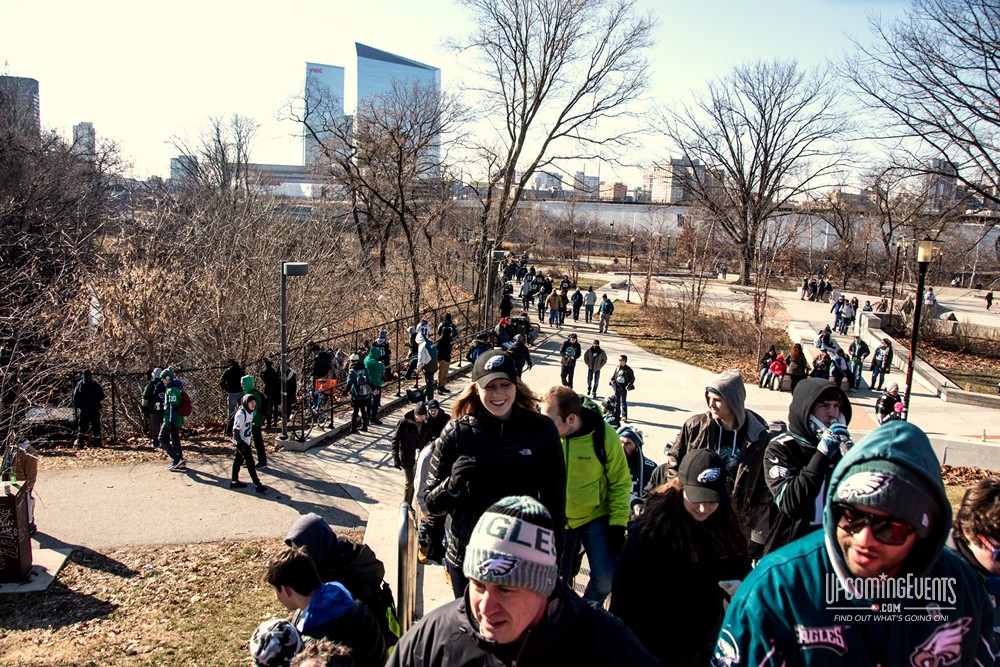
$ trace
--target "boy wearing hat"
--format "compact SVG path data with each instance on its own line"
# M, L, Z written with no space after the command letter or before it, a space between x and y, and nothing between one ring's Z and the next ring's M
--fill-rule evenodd
M465 552L463 571L471 582L464 596L429 613L403 636L387 663L392 667L409 667L419 665L528 664L549 665L654 665L658 663L619 620L590 606L572 592L558 576L554 526L550 514L538 501L526 496L506 497L491 505L477 521Z
M431 439L431 431L427 422L428 411L425 404L421 403L414 409L406 413L398 424L392 438L392 454L395 467L405 472L404 502L410 503L413 497L414 472L417 454Z
M996 648L991 601L976 574L953 552L943 548L951 525L951 509L941 478L940 465L924 432L907 422L892 422L873 431L846 453L834 469L823 503L822 529L792 543L761 561L739 589L730 605L717 641L715 665L986 665L995 663ZM902 613L882 613L896 609Z
M156 367L152 370L150 381L144 386L142 397L142 411L147 420L152 449L157 449L161 426L163 419L165 395L165 386L160 377L163 368Z
M708 410L685 421L668 454L668 461L656 469L649 483L649 490L669 481L669 471L678 469L690 452L702 449L710 449L720 455L725 465L727 486L742 529L748 541L748 553L753 559L761 554L767 539L770 508L772 501L761 471L765 448L770 440L767 425L759 415L745 408L746 390L741 374L734 369L720 374L709 383L704 394Z
M179 428L184 424L184 418L180 413L183 385L176 377L173 367L169 366L161 372L160 377L165 386L165 405L160 433L160 445L172 460L169 470L181 472L186 470L186 462L183 456L181 443L179 435Z
M899 395L899 388L897 382L891 382L886 386L886 390L879 398L875 406L875 410L879 424L895 418L894 407L902 399Z

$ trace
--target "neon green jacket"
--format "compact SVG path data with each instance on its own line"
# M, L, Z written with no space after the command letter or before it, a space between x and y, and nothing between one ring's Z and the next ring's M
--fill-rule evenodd
M568 438L560 438L563 447L567 473L566 504L567 527L576 528L604 516L609 516L609 525L625 527L628 523L630 492L632 482L627 461L620 439L615 430L593 411L585 408L582 412L583 423L578 433ZM595 452L593 438L596 428L603 428L605 433L604 443L606 454L606 464L602 465Z

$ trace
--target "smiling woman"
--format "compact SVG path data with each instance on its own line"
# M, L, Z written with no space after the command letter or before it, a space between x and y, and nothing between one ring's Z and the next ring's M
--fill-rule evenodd
M507 496L522 495L537 499L550 512L556 529L556 546L561 545L565 510L565 466L556 425L548 418L537 412L537 399L517 377L513 358L505 352L489 351L480 355L476 361L471 382L455 402L452 418L436 443L427 484L426 503L430 514L452 516L446 561L456 599L464 594L467 582L463 569L466 546L478 519L491 504Z

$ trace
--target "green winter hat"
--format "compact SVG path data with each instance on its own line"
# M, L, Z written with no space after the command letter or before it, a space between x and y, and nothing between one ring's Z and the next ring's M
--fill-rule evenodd
M833 501L874 508L913 526L918 537L922 539L928 536L934 523L941 511L937 499L937 493L922 476L910 468L888 460L869 460L852 467L843 474Z
M167 379L171 380L175 379L175 372L172 366L168 366L168 367L162 370L160 374L160 379Z

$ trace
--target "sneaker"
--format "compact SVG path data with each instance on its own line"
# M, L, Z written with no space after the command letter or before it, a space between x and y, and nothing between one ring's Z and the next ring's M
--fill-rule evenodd
M262 484L259 484L255 486L255 491L260 494L262 494L268 491L268 487Z
M240 489L244 488L248 485L241 481L236 480L229 483L229 489Z
M182 461L178 461L171 464L168 469L171 471L177 472L186 471L186 464Z
M427 552L428 548L424 545L419 545L418 550L418 554L417 558L419 564L426 564L428 561L427 556Z
M254 466L258 469L267 468L268 466L267 461L268 460L264 459L263 460L258 463Z
M382 425L383 423L383 421L379 419L374 419L370 421L370 424Z
M368 430L368 426L363 426L360 430L363 432L367 432Z

